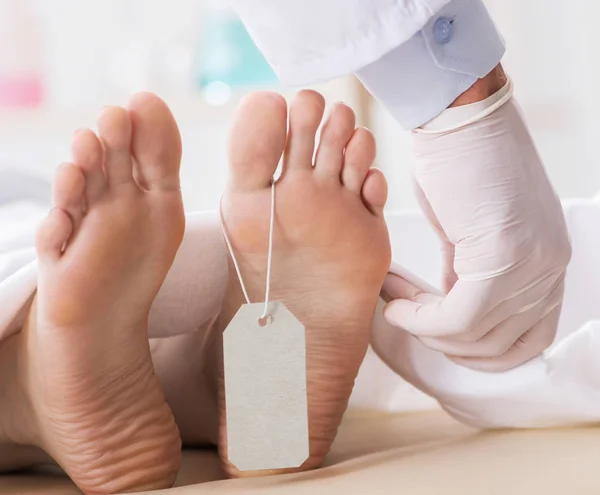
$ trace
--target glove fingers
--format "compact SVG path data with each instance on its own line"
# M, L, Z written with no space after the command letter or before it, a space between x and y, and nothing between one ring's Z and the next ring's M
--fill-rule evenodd
M407 273L407 277L403 277L395 274L388 274L384 282L382 290L382 298L387 302L393 301L399 299L409 300L421 303L434 302L438 299L432 299L441 295L437 290L429 286L424 282L418 285L418 280L409 281L408 276L413 275ZM430 293L435 291L435 294Z
M538 319L544 316L561 302L564 291L564 276L556 282L554 274L542 279L524 292L514 292L489 312L481 321L470 330L455 336L438 338L441 341L448 340L454 344L462 343L471 344L482 341L495 328L503 323L509 317L514 315L539 313ZM525 327L522 333L533 325L538 320L534 320L530 325ZM510 344L520 336L519 334Z
M440 337L461 334L477 325L491 309L489 293L492 287L488 281L466 281L459 280L447 296L430 295L426 300L419 293L408 300L396 300L389 303L384 310L385 317L391 324L399 327L419 337Z
M514 345L505 353L494 358L466 357L448 357L453 361L459 365L480 371L491 373L495 373L507 371L531 360L540 355L549 347L553 344L555 338L561 311L561 304L555 308L536 325L516 341Z
M452 358L470 357L495 358L504 354L522 337L540 322L547 313L548 306L542 303L522 313L510 316L490 330L480 339L474 342L465 342L458 339L449 337L443 338L420 338L421 342L429 348L447 355Z
M460 349L466 349L476 342L480 342L487 334L511 316L515 315L522 321L525 317L534 319L527 325L521 326L522 332L511 341L510 337L504 336L504 345L509 346L551 309L555 308L561 301L564 290L564 276L557 281L554 274L548 274L526 290L504 294L504 290L514 290L505 284L499 287L493 280L471 281L459 280L447 295L431 294L399 277L389 276L383 289L390 297L386 299L399 298L389 302L384 311L385 318L393 325L402 328L418 337L437 339L435 350L441 350L440 346L448 345L455 350L458 344L465 343ZM494 332L494 339L500 341L503 337L500 332ZM502 301L496 307L492 307L490 301ZM451 354L450 347L442 352ZM538 317L532 316L538 311Z

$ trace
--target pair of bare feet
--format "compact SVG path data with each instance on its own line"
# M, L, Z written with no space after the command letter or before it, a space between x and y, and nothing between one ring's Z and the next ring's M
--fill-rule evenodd
M179 180L181 142L176 123L166 105L152 94L134 96L127 109L109 107L98 119L98 135L86 129L73 137L73 163L61 166L54 181L54 209L40 227L37 239L39 286L23 331L0 346L0 360L11 381L0 386L9 400L4 425L0 424L0 440L39 447L49 454L87 495L166 488L174 482L180 462L181 439L176 423L154 372L147 336L149 310L173 262L183 236L185 223ZM371 168L375 153L375 142L369 131L355 128L354 112L340 103L334 107L323 128L321 141L314 159L316 134L326 107L320 94L301 91L288 111L284 98L270 93L257 93L244 100L233 128L230 147L231 178L223 199L223 216L252 300L260 300L264 291L270 202L270 182L283 153L284 169L278 184L271 298L282 301L306 325L310 447L310 458L301 469L317 467L330 449L368 345L371 320L390 259L389 241L383 213L387 190L383 174ZM222 331L244 301L237 279L232 274L217 331ZM226 428L222 419L219 435L225 469L232 475L239 475L226 459Z

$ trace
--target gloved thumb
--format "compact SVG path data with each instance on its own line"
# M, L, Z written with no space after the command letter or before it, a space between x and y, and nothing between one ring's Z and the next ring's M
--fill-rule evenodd
M383 286L382 297L388 302L397 299L404 299L413 300L414 298L423 294L431 294L437 296L444 296L444 293L397 263L393 261Z
M404 300L414 303L425 304L437 302L445 295L439 290L398 264L393 262L389 272L384 282L381 295L382 299L388 304L385 308L395 306L394 302L398 302ZM387 312L384 308L384 314L389 323L397 327L396 322L390 320L387 316Z

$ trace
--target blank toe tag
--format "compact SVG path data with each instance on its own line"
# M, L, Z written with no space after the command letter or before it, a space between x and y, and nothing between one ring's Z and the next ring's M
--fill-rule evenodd
M309 443L306 364L306 343L305 328L285 306L278 302L271 302L269 306L268 318L261 318L265 304L244 304L224 332L224 366L228 459L239 471L251 471L292 468L300 467L309 457Z

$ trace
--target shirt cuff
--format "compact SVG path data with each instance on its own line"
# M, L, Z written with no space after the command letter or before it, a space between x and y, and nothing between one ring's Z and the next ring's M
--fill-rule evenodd
M422 30L416 34L408 41L357 72L358 77L373 95L396 119L406 129L416 129L439 115L478 80L491 72L500 62L505 52L505 43L489 14L482 0L453 0L432 17Z

